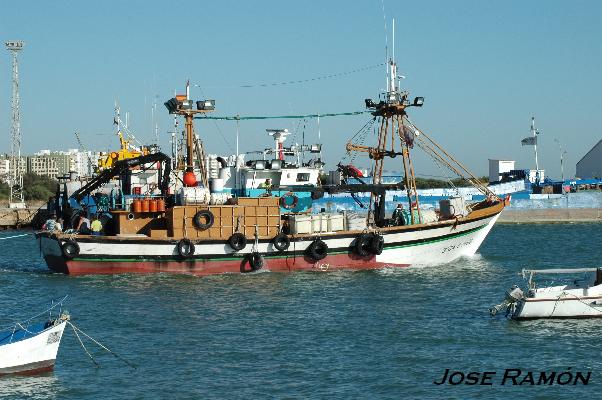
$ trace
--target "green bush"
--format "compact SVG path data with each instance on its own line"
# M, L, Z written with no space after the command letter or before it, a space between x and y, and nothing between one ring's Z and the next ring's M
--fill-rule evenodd
M25 200L38 200L47 201L50 197L55 195L56 189L57 181L52 178L45 176L40 176L28 173L23 176L23 192ZM8 183L0 183L0 199L8 199L10 195L10 189Z

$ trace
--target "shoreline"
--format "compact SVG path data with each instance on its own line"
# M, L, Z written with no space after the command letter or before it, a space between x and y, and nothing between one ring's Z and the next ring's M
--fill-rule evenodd
M502 212L497 222L499 224L538 223L602 223L602 208L553 208L551 209L507 209Z

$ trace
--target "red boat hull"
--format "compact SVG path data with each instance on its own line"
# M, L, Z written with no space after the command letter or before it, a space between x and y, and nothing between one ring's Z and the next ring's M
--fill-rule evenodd
M100 261L72 260L68 261L61 257L53 256L47 256L46 261L51 270L72 275L135 273L145 274L150 273L172 273L189 274L202 276L226 273L244 273L253 272L247 259L243 257L239 260L220 260L168 261L146 260L119 261L111 260ZM276 272L349 270L361 270L380 269L386 267L408 267L408 264L393 265L376 262L374 256L361 258L350 255L339 254L328 256L319 262L300 257L265 258L264 265L261 269Z

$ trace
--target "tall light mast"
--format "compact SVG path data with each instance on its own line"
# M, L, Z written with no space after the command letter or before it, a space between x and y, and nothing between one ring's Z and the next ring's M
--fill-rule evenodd
M533 116L531 122L531 127L530 129L532 134L534 146L535 159L536 169L536 184L539 184L540 180L539 167L538 161L537 146L537 136L539 133L535 126L535 119Z
M10 191L9 206L12 208L24 208L23 183L23 177L21 169L21 143L20 120L19 76L18 71L18 52L22 50L24 45L24 41L7 41L5 43L7 50L11 51L13 59L12 62L13 71L12 80L12 98L11 107L12 113L11 138L10 173L9 181Z

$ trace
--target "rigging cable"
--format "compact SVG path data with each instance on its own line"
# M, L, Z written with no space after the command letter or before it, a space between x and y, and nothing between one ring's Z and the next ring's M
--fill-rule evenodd
M316 118L332 117L343 116L350 116L366 114L372 111L367 110L365 111L346 112L336 113L315 114L297 115L267 116L238 116L240 115L232 116L212 116L208 115L202 116L195 116L194 119L221 120L231 121L248 120L282 119L293 119Z
M246 88L267 87L287 85L294 84L299 84L340 77L360 72L366 71L384 66L387 63L379 63L379 64L367 66L348 71L342 72L321 76L305 79L270 83L248 84L233 86L235 88ZM197 87L201 87L198 83L193 85ZM219 86L203 86L206 87L221 87Z
M235 151L233 147L229 141L227 139L221 130L221 129L217 123L218 122L214 121L214 124L218 132L226 144L232 152L233 153L235 153ZM200 86L196 85L201 93L202 96L205 97L202 89Z

